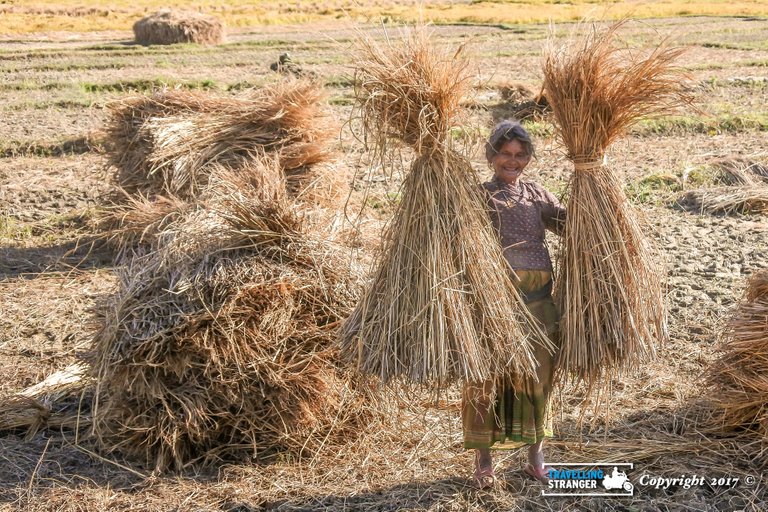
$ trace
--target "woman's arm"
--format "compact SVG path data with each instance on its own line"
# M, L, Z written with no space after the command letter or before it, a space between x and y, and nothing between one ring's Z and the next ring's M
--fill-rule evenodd
M566 210L552 193L541 187L542 198L541 205L542 218L545 228L559 235L563 234L565 226L567 214Z

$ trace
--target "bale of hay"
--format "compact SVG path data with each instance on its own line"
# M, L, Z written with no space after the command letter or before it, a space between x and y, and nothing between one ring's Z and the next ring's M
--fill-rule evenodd
M748 281L745 296L731 317L721 345L722 354L712 365L705 374L705 380L709 388L709 399L713 409L712 423L710 427L724 432L745 431L755 433L764 441L768 441L768 355L768 271L763 270L752 275Z
M180 43L195 43L207 45L215 45L223 42L225 35L225 27L223 22L215 16L208 15L193 11L165 9L146 17L134 23L133 28L136 43L143 45L166 45Z
M357 301L359 272L351 272L344 250L320 234L307 233L296 205L285 197L285 184L280 180L233 174L217 177L216 200L197 208L165 227L158 237L158 250L133 260L118 272L120 289L105 311L91 352L96 386L93 408L93 431L101 447L134 456L159 469L180 469L193 462L265 456L284 449L305 456L326 443L352 439L370 423L372 416L364 395L338 367L339 356L335 347L336 329Z
M702 188L687 191L677 200L677 204L688 210L701 213L720 214L760 214L768 212L768 187L761 185L751 186Z
M623 191L623 184L603 159L608 147L639 119L689 102L679 72L673 65L682 51L661 45L644 57L617 48L615 35L623 23L617 23L604 30L586 29L585 35L549 45L544 62L545 89L557 124L557 132L575 168L569 183L569 201L562 255L559 262L557 299L562 313L561 327L562 347L559 363L562 370L590 384L611 382L604 376L626 369L635 368L655 355L656 343L667 336L664 296L664 272L656 250L646 235L649 231L639 213L632 208Z
M470 85L467 62L455 52L433 46L425 29L405 33L401 41L390 38L381 45L370 39L360 38L355 78L357 101L367 141L371 141L378 156L388 155L394 145L406 143L416 154L401 189L401 199L383 238L384 248L377 260L374 278L342 332L343 350L361 372L379 377L384 382L400 378L439 387L455 381L477 381L504 376L516 379L534 374L535 363L529 344L534 337L549 343L524 305L511 280L498 243L491 228L478 180L467 158L457 152L450 142L450 131L460 118L460 99Z
M265 153L276 154L283 170L297 171L330 160L333 156L331 144L337 135L336 125L323 102L324 93L319 86L310 82L289 80L262 88L238 98L212 95L193 91L171 90L156 93L150 96L132 96L109 104L111 114L106 131L111 150L110 162L117 170L113 181L129 194L174 196L183 199L194 198L206 185L213 163L235 169L244 165Z

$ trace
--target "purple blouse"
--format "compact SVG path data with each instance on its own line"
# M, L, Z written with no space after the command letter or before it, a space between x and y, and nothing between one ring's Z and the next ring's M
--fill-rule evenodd
M488 192L487 199L493 224L498 234L505 258L513 269L553 271L551 259L545 241L545 228L560 234L565 224L566 210L560 204L556 197L537 183L519 181L514 185L508 185L495 178L483 184L484 189Z

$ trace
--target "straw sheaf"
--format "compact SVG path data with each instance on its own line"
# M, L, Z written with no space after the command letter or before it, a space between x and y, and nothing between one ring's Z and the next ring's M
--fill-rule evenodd
M134 23L133 27L136 43L144 45L158 44L193 43L212 45L222 43L225 35L225 27L223 22L215 16L207 15L194 11L173 10L165 9L144 18Z
M536 341L552 346L523 303L512 282L509 269L491 227L480 185L468 160L453 150L445 136L458 115L458 106L468 84L465 62L452 53L432 47L428 32L421 29L406 33L400 41L388 40L381 46L366 38L359 42L358 102L366 123L367 134L375 136L385 151L393 136L411 145L418 153L403 183L401 200L384 235L383 250L377 259L375 277L351 317L345 322L341 333L343 350L361 372L379 377L384 382L402 379L439 388L455 381L471 382L504 377L518 381L533 374L536 366L530 344Z
M461 54L461 49L454 51L429 43L430 32L423 28L403 31L401 38L387 38L383 44L362 35L358 41L357 62L355 73L355 91L366 140L370 137L380 150L384 150L389 140L394 139L404 142L419 153L440 148L450 142L449 131L461 122L464 113L460 105L463 98L472 88L472 84L468 61Z
M565 372L592 385L601 385L609 381L605 376L627 369L636 368L656 354L655 344L667 338L666 314L664 300L664 271L659 252L647 237L648 227L641 215L631 207L623 191L622 183L604 160L607 148L639 119L690 103L683 76L673 64L683 51L661 44L643 58L617 46L617 33L623 21L602 30L587 27L586 34L548 47L544 61L545 88L557 123L557 131L575 168L569 183L569 201L563 250L558 268L558 301L562 312L561 331L563 343L559 363Z
M722 354L706 373L706 378L710 391L710 399L714 412L710 428L719 431L736 431L755 434L764 441L768 441L768 380L765 373L768 368L768 271L762 271L753 275L748 282L745 297L731 317L721 346Z
M324 93L316 84L304 81L284 81L239 98L219 97L192 91L166 91L147 96L130 97L110 104L111 115L107 130L112 149L109 162L117 169L114 182L131 194L175 196L185 199L195 196L206 185L212 164L217 163L236 169L266 152L276 155L283 170L293 170L330 160L334 156L330 145L337 135L336 125L323 105Z
M84 363L76 363L53 373L43 381L13 395L0 399L0 432L12 430L26 430L26 439L31 439L40 429L47 428L52 429L84 427L89 425L90 419L86 414L80 415L74 406L82 392L89 387L91 381L85 377L89 371Z
M212 209L199 209L162 230L157 251L136 259L118 271L119 291L103 312L102 325L93 345L93 375L97 383L93 412L95 435L103 448L133 455L158 468L181 468L196 461L262 456L282 450L308 455L324 443L353 438L372 417L364 395L337 366L335 327L346 317L356 301L359 285L341 248L306 232L292 202L286 200L284 185L279 179L276 183L247 187L241 181L219 186L222 197Z

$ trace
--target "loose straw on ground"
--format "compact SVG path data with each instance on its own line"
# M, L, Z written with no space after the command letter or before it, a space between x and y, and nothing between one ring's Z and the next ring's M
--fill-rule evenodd
M661 45L642 58L616 45L617 34L622 22L603 29L580 27L587 34L552 45L547 49L543 67L546 89L560 137L574 166L569 185L570 193L563 251L559 267L557 298L562 312L561 328L562 344L560 367L574 377L590 383L598 383L602 376L638 366L655 355L657 342L667 337L664 299L664 273L656 251L646 236L647 230L641 216L629 205L618 176L605 162L604 157L610 144L623 135L629 126L646 116L663 112L690 101L684 90L681 75L673 64L683 51Z
M384 382L403 377L412 382L441 386L453 381L480 381L497 376L521 377L533 374L535 363L529 346L533 339L548 343L528 312L513 285L499 245L492 232L479 182L467 159L453 148L449 131L458 123L461 98L471 85L467 62L456 52L438 48L430 41L427 29L407 31L400 40L388 39L383 44L364 37L358 43L356 94L367 141L373 143L379 156L385 155L400 142L406 144L417 153L402 186L402 198L385 233L383 246L372 283L350 318L345 322L342 333L343 352L349 354L363 373L378 376Z

